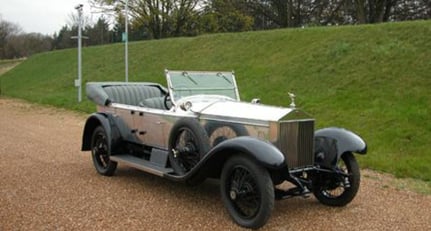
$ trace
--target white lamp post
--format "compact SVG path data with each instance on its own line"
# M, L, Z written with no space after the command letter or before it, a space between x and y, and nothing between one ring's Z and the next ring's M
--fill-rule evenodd
M126 0L125 3L125 81L128 82L128 0Z
M80 4L75 7L75 8L78 12L78 36L74 36L71 38L79 40L78 41L78 79L75 80L75 87L78 87L78 102L81 102L82 100L82 60L81 56L82 40L82 18L83 4Z

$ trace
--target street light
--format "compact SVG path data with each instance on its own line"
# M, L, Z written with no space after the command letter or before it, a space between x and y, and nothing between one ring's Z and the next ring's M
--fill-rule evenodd
M125 81L128 82L128 0L126 0L125 3Z
M81 102L82 100L82 61L81 57L82 39L82 18L83 4L78 4L75 8L78 12L78 36L74 36L71 38L79 40L78 41L78 78L79 79L75 80L75 87L78 87L78 102Z

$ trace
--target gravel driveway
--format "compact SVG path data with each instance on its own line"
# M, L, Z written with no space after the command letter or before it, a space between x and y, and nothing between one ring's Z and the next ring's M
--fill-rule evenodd
M89 153L80 152L82 130L86 116L63 110L42 107L15 100L0 98L0 230L185 230L240 230L241 228L232 222L222 204L217 181L206 181L202 186L190 187L175 183L120 165L114 177L105 177L98 175L93 167ZM400 190L386 183L388 176L363 169L362 183L359 193L352 203L342 208L332 208L319 204L314 197L290 199L276 202L271 218L261 230L330 230L431 230L431 196L426 196L405 190Z

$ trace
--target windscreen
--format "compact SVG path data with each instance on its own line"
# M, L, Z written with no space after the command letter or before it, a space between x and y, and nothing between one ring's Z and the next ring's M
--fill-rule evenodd
M221 95L229 97L236 100L239 100L235 79L233 73L227 72L191 72L169 71L167 74L169 84L173 94L174 101L186 96L199 95Z

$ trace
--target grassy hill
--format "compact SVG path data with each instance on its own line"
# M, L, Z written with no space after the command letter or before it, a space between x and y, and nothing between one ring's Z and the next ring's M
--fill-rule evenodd
M129 81L152 81L165 84L164 69L199 70L235 70L241 95L244 101L258 96L264 103L286 106L290 103L287 94L288 90L297 94L297 105L315 116L318 127L333 126L346 127L360 134L369 143L369 154L358 157L362 166L385 171L399 176L416 178L431 181L431 94L431 21L408 22L373 25L274 30L269 31L208 35L190 38L178 38L131 43L129 49ZM38 103L47 104L88 112L94 111L94 105L86 100L77 105L77 91L73 84L77 71L77 49L71 49L35 55L0 77L1 94ZM91 47L83 49L83 81L124 81L124 48L122 44L106 46Z

